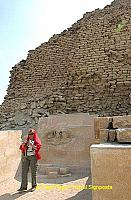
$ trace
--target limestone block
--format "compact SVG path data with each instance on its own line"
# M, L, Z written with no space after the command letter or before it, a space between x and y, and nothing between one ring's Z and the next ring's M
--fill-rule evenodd
M10 174L15 175L17 170L19 166L21 161L21 157L20 154L15 154L17 155L14 154L10 156L6 156L6 173Z
M13 147L8 148L8 146L5 150L5 153L4 153L6 157L10 156L8 157L13 157L13 155L17 154L17 152L18 150Z
M3 180L12 175L14 176L18 168L20 162L21 156L21 151L19 149L20 144L20 140L22 132L20 131L0 131L0 178L1 180L3 176Z
M39 164L37 170L39 174L46 174L46 171L44 167L40 165Z
M124 6L118 6L114 5L108 6L109 10L106 8L98 12L96 11L90 14L88 23L85 22L88 15L73 25L72 28L62 33L58 36L53 37L47 42L42 44L34 50L29 51L29 54L24 62L23 61L13 67L11 74L10 84L7 90L7 95L5 96L5 100L0 109L1 117L8 120L7 118L3 116L21 109L21 111L25 112L26 105L33 110L34 109L39 107L44 108L52 114L63 113L82 112L95 113L101 116L122 115L126 113L131 114L130 106L131 100L129 96L130 90L131 74L130 65L131 61L130 38L130 5L130 0L115 0L116 4L120 5L125 4ZM120 15L127 24L126 29L119 33L116 31L118 23L112 19L112 15L116 20L119 14ZM28 125L28 121L18 116L18 121L16 116L16 121L19 126ZM80 122L85 123L83 119L76 119L71 117L70 124L80 125ZM6 123L5 128L2 123L2 129L16 128L14 123ZM96 138L99 139L99 129L96 128L95 133ZM39 113L35 113L33 117L40 117ZM107 128L107 126L99 126L103 129ZM34 126L34 122L31 121L30 125ZM75 37L76 33L78 35L77 40ZM94 16L95 23L92 21ZM104 117L101 122L104 123ZM31 111L28 115L32 115ZM64 123L60 124L66 124L66 119ZM113 73L112 70L112 66L113 64ZM107 18L107 12L109 16ZM37 126L37 120L35 120Z
M21 126L25 124L26 124L27 115L23 112L19 111L16 111L14 119L15 120L15 124L17 124Z
M100 137L99 123L99 122L98 118L95 118L94 121L94 125L95 139L97 139L97 141Z
M109 133L109 140L110 142L114 142L115 141L117 136L116 131L116 130L111 129L113 130L111 130L110 128L108 135Z
M70 173L66 173L68 174L62 174L58 176L60 177L68 177L73 175Z
M119 116L113 117L113 122L114 128L131 128L131 115L126 115L128 116Z
M94 121L94 126L95 134L95 138L98 139L100 138L100 129L107 129L109 121L110 118L108 117L96 117Z
M131 142L131 128L121 128L123 129L118 129L116 130L117 136L117 141L120 142Z
M33 109L36 108L36 102L32 102L31 105L32 110Z
M40 118L38 126L38 133L40 138L41 138L43 145L41 149L41 155L43 155L43 160L42 158L41 163L46 164L50 163L51 164L61 164L61 166L78 165L87 166L87 163L90 159L90 145L95 142L93 141L95 140L94 135L94 117L96 116L89 116L88 114L84 113L80 113L76 114L65 114L54 116L56 115L50 115L49 117L45 118Z
M70 173L69 172L69 169L65 167L61 168L60 166L60 172L59 173L63 175L66 174Z
M39 104L41 108L42 107L46 104L46 103L45 99L44 101L43 99L42 102L41 100Z
M27 107L26 103L21 103L20 108L21 110L22 108L22 110L27 108Z
M109 130L107 129L100 129L100 143L106 143L108 140L108 134Z
M0 134L0 147L1 149L5 147L7 147L8 141L8 136L7 138L8 132L9 131L4 132L6 131L1 131Z
M3 154L3 156L0 156L0 181L2 177L6 175L7 169L6 158Z
M59 173L59 167L47 167L46 170L46 174L49 174L51 172L55 172Z
M130 171L131 167L130 163L131 159L131 145L127 144L115 144L108 143L104 144L98 144L92 145L90 149L91 155L91 164L92 184L94 186L106 186L106 189L104 189L98 190L96 187L96 190L92 190L92 200L124 200L122 199L130 200L131 198L130 187L131 189L131 175Z
M28 116L27 119L27 124L31 124L33 128L34 125L35 127L35 120Z
M58 177L58 172L54 171L52 172L51 170L48 174L48 178L49 178L53 179Z
M8 131L8 146L12 148L14 144L15 146L15 147L19 147L20 143L21 143L21 139L22 131L20 130L15 131L11 130L13 131ZM18 148L14 148L16 149Z

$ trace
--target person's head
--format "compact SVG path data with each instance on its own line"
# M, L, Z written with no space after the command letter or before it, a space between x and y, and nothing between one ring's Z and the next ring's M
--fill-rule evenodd
M29 139L33 139L34 138L34 134L35 130L33 129L29 129L28 133Z

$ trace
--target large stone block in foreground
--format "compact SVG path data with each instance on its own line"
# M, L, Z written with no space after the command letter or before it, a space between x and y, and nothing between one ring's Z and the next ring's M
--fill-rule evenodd
M108 190L92 190L93 199L91 200L130 200L131 198L131 145L129 144L108 144L104 143L106 144L96 144L92 145L90 150L91 154L91 163L92 181L92 185L107 186L112 186L112 189Z
M0 131L0 181L4 180L9 177L11 176L15 176L16 173L20 163L21 157L21 152L19 148L21 141L21 137L22 131L20 130L11 130L7 131Z

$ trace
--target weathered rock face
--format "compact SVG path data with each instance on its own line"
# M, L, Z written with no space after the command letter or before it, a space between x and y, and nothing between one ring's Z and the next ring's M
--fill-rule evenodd
M20 128L25 129L28 127L36 127L39 119L42 116L47 116L50 114L64 113L81 112L87 112L90 114L97 114L101 116L107 116L131 114L131 38L131 0L115 0L110 6L106 6L102 11L98 9L93 12L84 14L83 18L78 21L69 28L58 35L54 35L48 42L42 44L34 50L30 50L26 60L23 60L14 66L11 71L10 84L7 90L7 94L3 103L0 108L0 129Z
M105 143L105 144L96 144L91 146L91 152L90 150L91 156L91 163L92 181L92 185L95 186L89 189L92 189L92 200L111 200L109 199L115 200L119 199L120 200L127 199L125 200L130 200L131 196L130 189L131 185L130 178L131 180L130 167L131 148L130 144L110 144Z
M40 161L40 164L43 165L43 171L44 171L47 165L51 165L60 167L69 167L69 168L72 172L75 170L80 171L81 169L90 171L90 145L94 143L95 142L94 127L94 120L95 116L90 116L86 113L78 113L76 114L72 114L56 115L58 116L53 115L47 118L41 118L38 125L38 129L39 137L41 140L43 145L40 151L43 160Z
M22 131L17 131L11 130L13 131L1 131L0 134L0 158L1 156L0 165L0 181L4 181L8 178L12 176L13 177L18 175L20 171L19 171L21 164L20 165L21 157L21 150L20 152L19 147L21 143L21 141L20 143Z

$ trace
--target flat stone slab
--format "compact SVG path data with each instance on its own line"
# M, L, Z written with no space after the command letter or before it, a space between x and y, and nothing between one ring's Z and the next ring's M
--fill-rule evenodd
M131 128L131 115L126 115L128 116L117 116L113 117L113 124L114 128Z
M66 173L68 174L63 174L57 175L60 177L65 177L72 176L72 174L70 173Z
M0 165L0 179L3 180L7 178L10 173L14 174L14 177L17 170L20 165L21 159L21 152L19 148L19 147L21 143L21 139L22 131L18 130L10 130L8 131L0 131Z
M130 200L131 198L131 172L130 174L131 166L131 144L107 143L103 144L96 144L92 145L90 149L91 155L91 165L92 181L92 185L95 186L92 190L92 200Z
M66 168L63 167L62 169L61 167L59 173L62 175L67 175L65 174L69 173L69 169L65 167Z
M58 172L49 172L48 174L48 178L53 178L51 179L58 178Z
M131 148L131 144L121 144L117 143L113 142L115 143L110 143L96 144L91 145L91 149L93 148L100 149L98 148L104 149L108 149L110 148L113 149L111 148L115 149L119 149L123 148L128 149L129 148L130 149Z
M120 142L131 142L131 128L125 128L121 129L117 129L116 131L117 135L117 141Z
M78 164L82 167L87 166L89 161L90 161L90 145L94 143L95 143L94 128L94 120L95 116L91 116L86 113L73 113L71 114L50 115L49 117L44 117L40 118L38 126L38 133L43 145L41 149L41 155L43 159L41 160L41 164L43 163L47 164L50 163L56 166L64 167L69 166L77 166ZM42 173L42 169L41 167L41 171Z
M46 174L49 174L51 172L56 172L58 175L60 168L58 167L47 167L46 170Z

